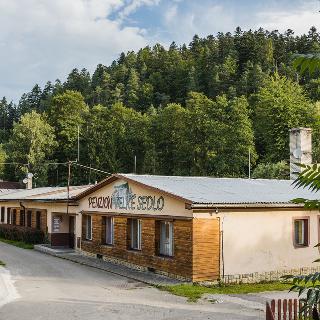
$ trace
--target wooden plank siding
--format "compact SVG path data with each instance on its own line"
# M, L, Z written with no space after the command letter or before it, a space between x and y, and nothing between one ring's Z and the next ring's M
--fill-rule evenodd
M130 250L129 246L128 221L129 217L118 216L114 216L114 245L104 245L102 233L103 231L102 214L90 214L92 217L92 241L85 240L85 227L86 214L82 218L82 238L81 247L83 251L95 254L100 254L106 257L115 258L136 265L146 268L148 267L159 271L196 281L209 280L216 280L219 276L219 219L193 219L187 220L171 219L173 222L174 248L173 257L165 257L159 255L158 241L159 231L157 227L159 219L152 217L141 218L141 229L142 241L141 250Z
M220 276L220 222L218 218L216 219L194 219L193 222L193 263L192 280L195 281L217 280Z

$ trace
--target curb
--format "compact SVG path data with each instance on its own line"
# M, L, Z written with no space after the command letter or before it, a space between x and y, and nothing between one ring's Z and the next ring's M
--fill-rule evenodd
M143 283L147 285L155 287L165 285L172 285L186 283L177 279L174 279L157 274L146 271L141 271L130 269L129 267L125 267L121 265L114 264L104 261L103 262L94 258L89 258L77 253L53 252L50 248L46 248L40 245L35 245L34 250L39 252L53 256L62 259L66 260L82 265L97 269L130 279L136 281ZM75 256L84 260L79 261ZM120 267L125 270L121 271ZM98 264L104 264L104 266ZM145 279L146 277L151 279Z

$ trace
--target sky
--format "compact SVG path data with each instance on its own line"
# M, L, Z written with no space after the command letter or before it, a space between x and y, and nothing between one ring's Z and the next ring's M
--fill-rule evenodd
M0 97L6 96L8 100L18 101L23 92L28 92L37 82L42 88L48 80L53 82L58 78L64 81L68 73L74 68L86 68L92 73L98 63L108 65L122 53L157 43L167 46L174 41L178 44L189 43L194 35L205 36L219 32L233 32L238 25L244 30L262 28L282 31L293 29L296 34L307 33L311 26L315 26L320 31L320 0L280 0L276 1L248 0L53 0L0 0Z

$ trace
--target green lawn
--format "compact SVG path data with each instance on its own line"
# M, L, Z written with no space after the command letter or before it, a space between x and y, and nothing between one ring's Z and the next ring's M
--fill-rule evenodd
M0 266L5 266L6 264L2 261L0 259Z
M202 286L195 284L185 284L169 286L159 286L158 288L169 292L175 295L186 297L189 299L187 300L194 302L201 298L203 294L240 294L255 293L269 291L279 291L288 290L291 288L292 284L280 282L265 282L267 283L249 284L219 285L208 287Z
M0 242L2 242L13 245L20 248L27 249L33 249L34 247L34 245L19 241L8 240L6 239L0 238Z

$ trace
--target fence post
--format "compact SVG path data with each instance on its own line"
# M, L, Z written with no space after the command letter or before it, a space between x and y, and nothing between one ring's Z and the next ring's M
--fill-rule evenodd
M266 320L275 320L274 315L274 314L271 309L269 302L266 302Z

